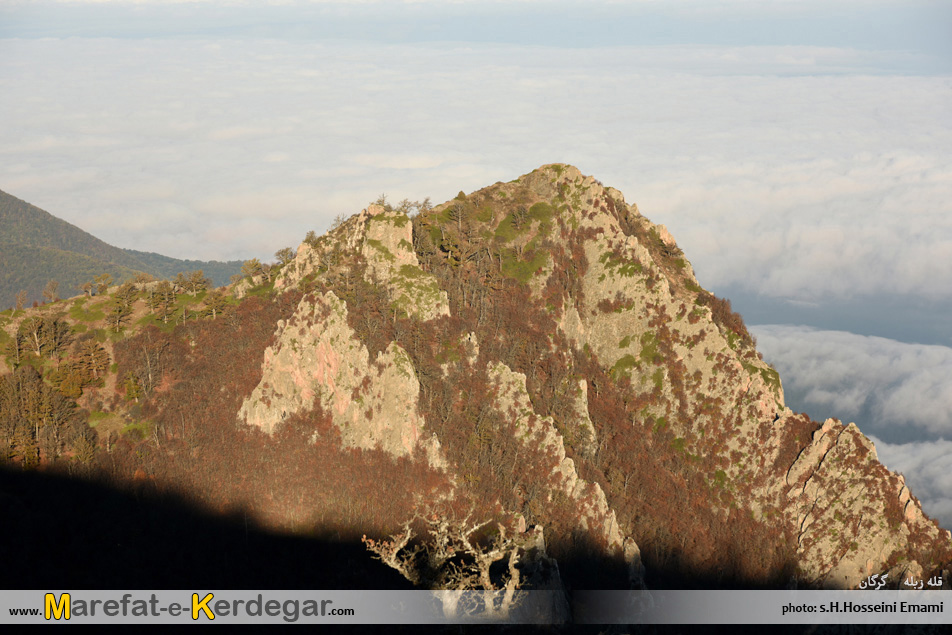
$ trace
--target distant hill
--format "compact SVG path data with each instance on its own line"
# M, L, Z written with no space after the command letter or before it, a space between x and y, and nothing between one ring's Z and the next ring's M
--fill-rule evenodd
M39 247L3 242L0 247L0 307L5 308L14 304L14 296L21 289L28 291L29 301L42 300L42 289L51 278L60 282L59 295L64 298L80 293L76 286L107 272L117 281L133 277L142 270L129 268L79 253L47 247Z
M65 297L78 293L78 286L100 274L108 273L117 281L128 279L141 272L160 278L172 278L178 273L201 269L218 287L227 283L232 275L240 272L242 261L219 262L215 261L181 260L153 253L118 248L43 210L0 190L0 307L13 305L17 291L26 290L29 301L42 300L42 289L51 278L59 282L59 295Z
M151 252L145 252L128 249L121 250L133 257L144 266L149 268L145 270L158 278L172 278L180 272L202 270L207 278L211 278L215 286L223 286L229 283L231 276L240 272L242 261L216 261L182 260Z

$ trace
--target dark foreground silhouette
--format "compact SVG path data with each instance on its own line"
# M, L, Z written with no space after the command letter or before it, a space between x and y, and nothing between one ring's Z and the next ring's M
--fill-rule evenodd
M250 522L242 510L224 516L203 510L180 495L156 492L147 485L119 489L95 482L0 467L0 516L2 528L0 580L4 589L185 589L190 590L247 589L411 589L409 583L390 568L372 558L357 537L293 536L269 531ZM763 632L757 627L674 626L670 627L556 627L498 626L397 627L381 625L331 629L353 632L421 632L476 633L540 631L553 632L632 633ZM588 548L559 563L568 588L619 588L624 572L616 564L594 561ZM773 627L773 633L941 633L940 627ZM667 586L678 584L678 574L661 571L647 577ZM704 574L685 587L700 588L717 580Z

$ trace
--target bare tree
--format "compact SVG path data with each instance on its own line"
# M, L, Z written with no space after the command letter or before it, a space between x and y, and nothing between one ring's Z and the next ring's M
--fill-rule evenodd
M212 319L217 319L218 316L224 312L228 304L227 298L224 292L219 289L216 289L209 294L205 299L206 313L211 315Z
M16 310L18 311L23 310L25 304L27 300L27 293L24 289L17 292L15 297L16 305Z
M211 285L211 281L204 276L203 270L197 270L187 274L186 285L189 293L195 295L204 291Z
M107 273L95 277L94 282L97 290L97 294L100 295L105 294L111 284L112 284L113 280L111 275Z
M258 258L253 258L244 262L241 269L241 273L243 277L250 278L253 282L255 277L259 276L263 271L262 265Z
M34 315L23 320L19 325L18 332L27 346L35 355L39 356L42 354L44 321L41 317Z
M378 197L372 204L381 206L388 211L392 211L392 206L389 204L387 194L382 192Z
M505 618L515 607L520 599L516 593L521 584L520 557L522 546L514 534L502 524L489 521L472 521L472 511L461 519L452 519L447 515L429 510L404 523L402 531L389 539L379 541L363 537L364 544L380 560L397 571L415 585L437 590L458 591L481 589L496 592L479 608L470 610L479 610L482 616ZM444 598L444 613L455 613L460 595L450 595ZM500 561L507 563L504 573L491 574L491 566ZM423 524L426 528L421 540L416 540L414 525Z
M168 323L176 308L176 297L175 289L169 281L162 281L154 288L149 290L146 296L146 304L156 317L166 324Z
M43 292L43 296L50 302L54 302L58 300L57 294L59 283L55 280L50 279L44 288Z
M289 247L284 247L275 252L275 257L279 265L284 266L291 262L295 257L295 253L293 249Z
M3 352L8 355L13 364L14 370L18 367L22 360L28 349L28 343L25 334L18 331L13 334L8 342Z
M331 224L330 229L334 230L342 226L347 219L347 218L342 212L336 215Z
M139 272L134 276L133 281L139 284L143 284L156 281L156 278L152 275L148 273L144 272Z

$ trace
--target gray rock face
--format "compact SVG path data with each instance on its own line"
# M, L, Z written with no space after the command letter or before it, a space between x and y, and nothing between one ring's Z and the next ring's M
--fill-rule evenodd
M346 443L363 448L379 447L397 456L410 453L421 443L428 443L433 463L440 464L438 443L424 432L425 424L417 412L419 385L410 359L400 346L393 343L374 360L346 322L347 307L330 291L324 295L303 298L293 316L285 323L279 323L275 343L265 351L262 380L240 409L239 418L270 433L287 415L310 409L316 400L332 416Z
M730 458L723 468L726 478L748 490L737 500L761 515L777 509L799 533L798 556L802 577L809 582L837 588L852 588L869 573L883 572L910 547L909 536L922 540L948 541L948 533L923 516L920 505L897 475L889 472L878 461L874 448L853 423L845 427L828 421L788 469L787 479L767 476L777 459L791 412L785 408L780 376L756 354L754 347L717 322L688 261L665 226L651 224L613 188L606 187L571 166L551 165L520 178L541 201L566 201L562 213L587 236L583 246L589 266L581 282L581 291L561 314L559 328L575 347L591 349L612 375L629 377L636 389L661 391L662 399L646 415L665 419L685 441L686 452L701 456ZM551 268L543 268L529 284L539 293ZM671 372L675 371L683 379L683 390L677 390ZM670 350L661 364L661 338Z
M497 363L490 367L490 375L496 383L498 391L497 406L499 410L516 420L516 428L526 443L533 443L552 450L555 456L553 471L560 490L578 504L580 526L604 540L610 548L621 548L624 541L614 511L610 509L604 493L600 486L579 478L573 459L566 457L563 438L556 429L551 417L539 417L534 411L526 387L526 378L524 374L514 372L504 364ZM554 495L550 491L549 499Z
M367 208L312 244L305 242L300 245L295 258L276 280L275 287L279 289L293 288L308 276L317 274L336 263L336 250L357 251L363 255L373 278L387 290L395 309L423 321L450 314L447 293L440 289L436 279L421 269L412 242L412 224L405 213L387 210L377 204Z
M829 421L792 449L790 431L804 422L786 408L779 375L761 359L743 328L731 323L730 311L700 287L690 264L665 226L651 224L616 191L566 165L553 165L479 192L481 202L526 197L525 206L544 203L572 228L589 265L558 313L558 329L574 349L591 351L616 380L629 380L634 391L656 395L647 407L612 433L642 434L646 421L666 422L683 445L685 456L700 457L716 468L722 496L764 522L788 527L797 538L797 556L801 579L835 588L850 588L870 573L911 571L922 565L906 557L924 540L949 543L950 535L926 518L901 478L881 466L872 445L855 426ZM238 418L270 432L287 416L319 404L332 416L346 443L361 448L379 447L399 457L425 446L431 464L455 475L419 412L420 386L412 359L393 341L373 359L347 322L347 306L331 292L304 297L291 319L278 325L274 344L265 352L262 381L243 404ZM275 287L286 291L336 266L342 251L360 254L373 281L387 292L393 311L424 322L449 316L449 301L434 275L423 270L413 248L413 227L406 215L372 205L326 235L299 247L296 258L279 275ZM496 389L495 409L512 422L523 441L551 454L549 498L567 497L577 504L579 527L626 556L634 587L644 583L639 545L625 536L601 486L582 479L552 418L538 416L527 391L526 377L498 360L481 361L476 333L464 335L464 357L470 365L485 363ZM581 462L597 451L599 440L587 408L589 385L585 378L570 377L563 390L575 400L568 416L581 441L572 443ZM544 264L534 268L526 284L541 299L555 266L543 253ZM521 255L531 238L521 229L507 246ZM506 271L499 251L498 271L513 278L525 272ZM451 202L433 209L449 216ZM443 380L450 365L460 362L445 361Z
M890 555L908 550L911 535L926 536L932 540L948 540L947 533L924 517L919 502L913 498L902 477L889 471L879 463L874 446L853 423L845 426L830 418L814 434L812 442L802 451L788 471L786 479L788 507L796 512L798 551L802 567L810 580L831 588L858 588L859 582L874 573L887 573L895 580L907 571L922 575L922 566L914 560L890 566Z

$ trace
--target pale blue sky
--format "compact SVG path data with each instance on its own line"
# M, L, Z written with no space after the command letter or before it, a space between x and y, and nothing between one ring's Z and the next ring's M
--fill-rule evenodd
M816 1L812 0L656 1L451 2L443 1L403 2L235 2L214 0L190 2L84 1L8 1L0 2L0 37L251 37L319 39L342 38L391 43L413 43L439 41L578 47L637 45L778 46L812 46L912 52L921 54L919 71L929 72L949 70L952 52L952 3L938 0L874 0Z

